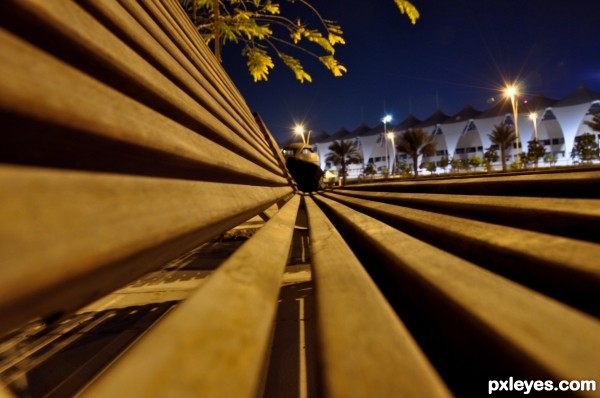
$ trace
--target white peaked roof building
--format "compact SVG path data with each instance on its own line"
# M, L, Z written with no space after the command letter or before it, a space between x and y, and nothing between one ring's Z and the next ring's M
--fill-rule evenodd
M311 141L316 152L320 155L322 170L335 169L335 165L326 163L329 144L337 140L351 140L363 154L364 164L349 166L348 174L350 178L359 176L369 162L379 171L392 164L394 153L398 163L409 162L406 155L395 153L391 139L384 136L384 129L396 138L404 131L410 128L420 128L435 137L436 154L419 160L419 164L426 162L438 162L443 158L467 160L476 155L483 157L484 152L492 146L489 136L496 126L504 123L514 126L514 117L511 103L509 99L501 101L486 111L479 111L468 105L455 115L449 116L438 109L429 117L421 122L411 114L399 124L380 124L372 128L363 123L352 131L341 129L332 135L322 132L316 135ZM539 95L529 99L518 98L518 125L519 139L522 150L527 151L528 142L534 139L534 122L530 116L535 113L537 117L535 121L539 142L545 147L546 153L554 155L556 165L568 165L578 160L572 156L576 137L586 133L599 134L591 130L584 122L592 119L592 114L600 112L600 93L590 91L584 87L580 87L562 100L555 100ZM507 151L508 162L514 161L516 153L516 144ZM539 166L548 165L541 159ZM493 166L500 168L500 161Z

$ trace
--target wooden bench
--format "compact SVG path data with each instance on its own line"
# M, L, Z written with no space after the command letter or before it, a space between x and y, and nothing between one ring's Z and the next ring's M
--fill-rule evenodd
M202 42L176 0L67 1L13 0L0 2L0 188L0 333L5 333L37 317L50 319L77 309L259 214L269 220L189 297L166 315L81 394L85 396L252 397L262 395L280 289L299 214L307 214L314 293L318 394L326 397L479 396L487 394L488 380L600 380L600 314L599 171L371 184L301 195L288 174L278 146L258 116L251 113L239 92Z

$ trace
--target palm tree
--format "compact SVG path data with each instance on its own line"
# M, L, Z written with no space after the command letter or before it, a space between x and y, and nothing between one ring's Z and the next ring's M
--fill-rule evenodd
M411 157L413 161L413 168L415 175L415 179L418 175L418 159L420 155L429 156L434 155L436 150L436 145L434 140L434 136L428 134L418 127L417 129L409 129L401 134L397 144L397 148L398 152L404 153Z
M363 158L361 151L354 145L352 141L347 141L341 140L339 141L334 141L328 148L330 152L327 153L325 160L332 163L337 166L337 165L341 165L342 185L346 185L347 169L347 165L352 164L362 164Z
M591 121L586 121L583 123L590 127L593 131L600 132L600 112L596 113L594 113Z
M498 145L501 153L502 169L505 173L507 171L506 158L506 151L509 146L515 141L516 137L515 133L514 128L505 124L495 125L492 133L488 135L492 143Z

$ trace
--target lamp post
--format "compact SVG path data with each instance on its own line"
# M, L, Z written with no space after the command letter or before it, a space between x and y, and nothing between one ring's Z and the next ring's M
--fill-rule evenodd
M520 153L519 137L518 124L518 100L517 98L518 92L516 85L512 85L505 88L505 94L510 98L513 112L514 125L516 146L516 157L518 162L518 157Z
M536 112L532 112L529 116L530 120L532 120L534 128L534 139L536 143L538 140L537 120L537 118L538 116Z
M392 145L392 151L393 155L392 166L390 175L394 175L395 170L396 166L396 160L395 141L395 134L394 132L390 132L388 133L387 134L387 139L388 137L391 141Z
M389 153L387 141L387 129L386 127L387 123L391 121L392 119L391 115L385 115L382 119L382 121L384 125L384 137L385 141L386 161L386 166L388 169L388 174L390 170L389 157Z

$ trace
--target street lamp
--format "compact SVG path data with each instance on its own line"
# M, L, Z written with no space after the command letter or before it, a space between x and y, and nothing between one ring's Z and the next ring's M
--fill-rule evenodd
M529 116L530 120L532 120L534 128L534 139L536 143L538 140L537 120L538 115L536 112L532 112Z
M387 138L389 138L391 140L392 144L392 148L393 158L391 171L390 175L394 175L395 170L396 166L396 161L395 142L395 133L393 132L389 132L391 133L387 133Z
M390 169L389 160L389 151L387 141L387 131L386 124L392 120L392 116L390 115L385 115L382 119L382 121L384 125L384 138L385 142L386 160L386 166L388 169L388 174Z
M301 136L303 144L306 146L309 145L310 133L311 135L312 130L309 130L307 135L305 138L304 132L305 134L304 126L300 125L296 125L294 129L294 131L296 134Z
M516 86L514 84L505 88L505 92L506 96L510 97L513 113L514 124L516 147L516 154L517 160L520 153L519 137L518 124L518 99L516 98L519 94Z

